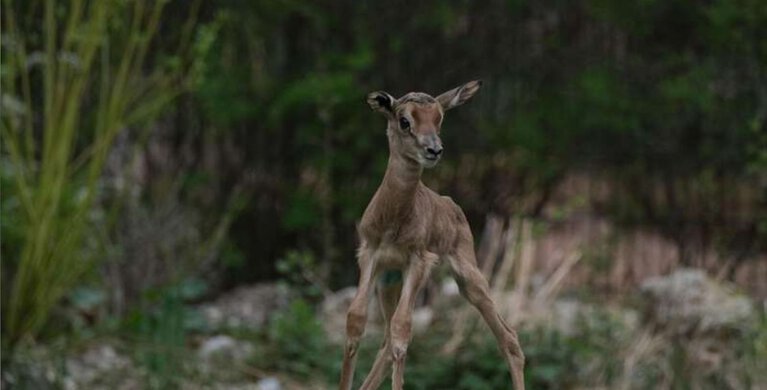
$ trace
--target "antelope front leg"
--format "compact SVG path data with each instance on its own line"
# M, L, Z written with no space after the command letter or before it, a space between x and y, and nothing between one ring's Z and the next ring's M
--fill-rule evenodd
M371 285L375 275L376 261L374 257L363 247L358 254L358 260L360 271L360 277L357 291L348 310L346 327L347 337L345 349L339 390L350 390L352 385L359 343L365 328L367 319L367 310L370 297Z
M411 337L412 314L418 293L428 279L431 270L438 260L438 256L434 253L426 252L420 255L413 257L407 270L401 296L390 323L390 346L393 364L392 379L392 390L402 390L404 382L404 369L406 353Z
M395 273L400 273L395 281L385 280L378 285L379 301L384 321L385 329L384 341L378 353L370 371L359 390L374 390L378 388L386 375L388 370L391 366L391 354L389 325L401 295L402 287L402 278L401 271L394 271L390 270L383 272Z

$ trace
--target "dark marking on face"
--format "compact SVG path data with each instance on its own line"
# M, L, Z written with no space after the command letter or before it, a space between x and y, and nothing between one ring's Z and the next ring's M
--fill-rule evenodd
M375 99L381 107L383 107L387 109L387 110L391 110L391 102L389 98L383 95L380 94L375 97Z

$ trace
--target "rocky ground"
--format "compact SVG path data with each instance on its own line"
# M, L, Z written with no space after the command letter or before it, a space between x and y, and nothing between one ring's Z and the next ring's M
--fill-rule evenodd
M633 308L611 308L612 316L623 323L623 328L636 335L636 350L626 356L626 369L630 370L632 364L660 348L657 344L668 338L684 338L700 359L698 363L712 369L722 368L728 360L727 335L755 318L755 305L749 298L693 269L681 269L671 275L648 279L641 287L643 304ZM320 389L326 385L297 382L282 374L262 371L248 363L258 348L251 340L239 337L238 329L260 330L267 325L270 318L289 304L292 295L286 288L273 284L262 284L238 289L195 308L203 315L211 332L200 337L183 352L182 377L173 379L183 389L255 390ZM12 369L3 371L3 387L12 388L23 380L28 384L31 377L35 388L94 389L140 389L153 380L145 367L137 363L131 345L120 339L92 341L62 354L53 346L31 346L18 355ZM526 306L524 327L550 326L563 334L575 334L584 319L605 308L593 302L589 303L570 297L554 299L544 304ZM354 288L346 288L326 297L316 311L329 341L339 345L343 342L345 310L354 294ZM443 296L431 306L419 308L414 318L416 334L427 331L433 321L450 321L445 314L455 312L460 298L451 284L447 283L441 287ZM380 318L372 314L369 334L380 333ZM743 383L733 383L733 388L747 388ZM370 313L379 312L374 306Z

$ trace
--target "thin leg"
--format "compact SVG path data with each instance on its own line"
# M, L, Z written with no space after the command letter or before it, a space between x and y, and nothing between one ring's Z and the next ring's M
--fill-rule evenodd
M393 364L392 375L392 390L403 390L405 358L411 336L412 314L418 293L423 287L428 279L431 270L438 260L438 256L432 253L427 252L412 259L406 273L401 296L391 320L390 329L391 336L390 347Z
M390 339L390 322L397 305L402 289L402 280L391 281L388 277L379 283L377 288L379 301L384 321L384 341L377 355L370 372L360 388L360 390L370 390L377 389L381 384L391 364ZM401 278L401 271L385 271L388 272L399 272L399 278Z
M364 243L359 252L358 259L360 271L360 277L357 292L350 305L347 315L347 320L346 327L347 337L345 349L339 390L350 390L352 385L359 343L361 337L364 331L367 320L367 311L370 295L372 281L375 275L375 260L366 249Z
M524 364L525 358L519 343L516 332L511 328L497 311L489 293L488 283L477 266L472 241L468 239L459 247L455 256L450 256L449 261L462 295L475 307L479 310L483 318L490 328L497 340L500 349L508 365L515 390L524 390Z

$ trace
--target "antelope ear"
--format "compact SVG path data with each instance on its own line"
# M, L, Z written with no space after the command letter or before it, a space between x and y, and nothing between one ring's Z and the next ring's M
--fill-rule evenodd
M389 94L383 91L375 91L377 92L372 92L367 95L367 102L373 111L380 112L390 118L393 114L396 100Z
M440 95L436 98L442 107L444 111L446 111L463 104L475 95L483 83L481 80L475 80L448 91Z

